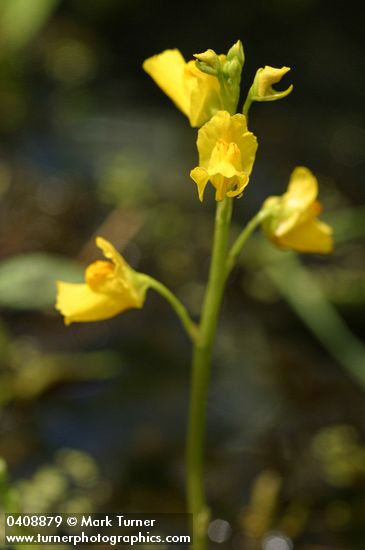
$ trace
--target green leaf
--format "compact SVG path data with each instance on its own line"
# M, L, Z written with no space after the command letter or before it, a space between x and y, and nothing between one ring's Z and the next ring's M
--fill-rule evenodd
M272 250L267 254L266 259L271 259L263 264L263 268L283 297L321 343L326 350L349 372L353 379L365 387L365 345L349 329L336 309L327 298L310 270L305 267L298 256L292 253Z
M48 308L54 306L56 295L56 280L64 280L70 282L79 282L83 280L83 267L71 260L59 256L43 253L28 253L30 254L19 255L8 259L0 263L0 306L9 308L27 310Z

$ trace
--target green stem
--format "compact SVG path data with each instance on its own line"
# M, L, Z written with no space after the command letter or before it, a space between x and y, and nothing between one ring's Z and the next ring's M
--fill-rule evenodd
M217 321L223 294L226 277L226 265L229 229L232 210L232 199L227 197L223 201L218 202L216 212L213 249L208 283L204 300L198 339L193 348L191 395L187 440L187 495L189 512L193 514L193 550L204 550L206 546L206 530L209 513L205 497L203 470L207 397L213 344L217 325Z
M243 107L242 112L246 117L246 118L248 117L248 113L252 103L251 88L248 93L245 101Z
M227 258L226 267L226 276L228 276L234 266L243 247L246 242L250 236L256 228L263 220L269 213L266 211L260 210L247 224L235 241L232 246L230 250Z
M147 275L146 276L146 281L149 287L153 289L166 299L169 303L177 315L180 319L187 333L192 340L196 342L198 335L198 329L197 325L193 322L186 308L178 299L167 287L157 280Z
M227 106L228 106L230 102L229 99L230 97L227 88L225 80L222 73L218 71L217 78L218 80L220 85L221 91L222 104L222 108L227 110ZM230 112L230 114L234 114L232 113Z

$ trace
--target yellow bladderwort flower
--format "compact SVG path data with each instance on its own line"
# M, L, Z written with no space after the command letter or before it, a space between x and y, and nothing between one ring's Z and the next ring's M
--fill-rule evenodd
M186 61L178 49L170 49L149 58L143 63L143 68L166 94L187 117L192 127L200 127L206 122L219 110L227 110L234 113L238 102L240 79L244 58L242 45L239 40L226 54L217 55L213 50L208 50L204 53L195 55L196 60Z
M58 290L56 308L64 316L65 324L68 325L73 322L84 322L104 320L113 317L125 310L132 308L142 308L148 284L146 276L133 270L116 250L111 243L100 237L96 237L96 243L107 259L112 261L95 261L85 269L85 283L76 284L58 281L56 286Z
M197 185L199 197L202 202L205 188L209 179L216 190L215 199L218 201L223 200L226 195L232 197L240 195L249 182L249 177L254 163L257 146L257 138L248 130L246 117L241 114L231 115L225 111L220 111L199 130L197 144L199 155L199 165L190 172L191 177Z
M291 249L299 252L330 253L333 248L332 228L316 218L322 212L322 206L316 199L318 192L318 184L317 180L310 170L304 167L297 167L291 174L287 192L280 196L273 196L266 199L261 210L264 217L262 228L270 240L280 248Z

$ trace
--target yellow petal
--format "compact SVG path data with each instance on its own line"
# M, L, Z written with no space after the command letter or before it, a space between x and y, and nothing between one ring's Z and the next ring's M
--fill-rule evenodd
M316 219L311 219L303 224L293 227L293 229L281 237L275 240L275 242L284 248L289 248L301 252L307 252L327 254L333 251L333 245L332 230L330 226Z
M111 262L98 260L88 266L85 271L85 279L86 283L93 291L98 292L103 292L108 283L109 280L114 280L116 271L115 265Z
M219 111L198 131L198 136L197 145L199 153L199 158L200 166L208 168L212 153L218 141L223 140L228 143L235 143L238 147L241 153L242 164L246 172L251 172L257 147L257 139L247 128L247 121L245 115L237 114L232 116L226 111Z
M248 183L249 179L248 175L243 172L242 167L242 163L241 152L236 143L228 143L223 140L218 140L211 156L208 173L213 186L217 189L216 200L223 200L225 195L232 197L240 195L245 187Z
M229 143L219 138L211 154L208 173L212 176L219 174L227 178L231 178L241 172L241 153L238 147L235 143Z
M291 175L287 192L281 196L268 198L263 204L262 211L266 211L267 216L262 223L262 228L270 240L280 247L291 249L301 252L309 252L326 254L331 252L333 248L332 228L316 218L322 211L322 206L316 199L318 192L318 183L313 174L306 167L297 167Z
M160 54L151 57L144 61L143 66L144 70L151 76L156 83L185 115L189 116L190 99L188 91L184 84L184 72L186 63L180 51L176 49L166 50Z
M228 180L222 176L218 175L212 178L212 183L215 188L216 188L215 199L216 201L220 201L224 200L227 190L227 188Z
M94 292L87 284L77 284L67 283L59 281L56 286L58 290L56 308L64 317L67 325L73 322L85 322L102 320L110 318L129 308L139 308L143 304L137 304L134 298L128 293L116 295L114 294L106 294Z
M249 178L247 174L243 173L242 173L233 178L233 182L228 182L228 189L226 193L228 197L233 197L241 195L245 188L248 184L249 182Z
M195 168L190 171L190 176L198 186L198 193L200 201L204 201L203 200L204 191L209 179L209 175L207 171L204 168L198 167Z
M209 166L211 155L215 147L218 140L222 139L228 142L230 141L226 138L230 124L230 114L226 111L219 111L199 130L198 134L197 145L199 153L199 163L201 167L208 168Z
M281 204L281 208L276 217L276 225L275 234L280 237L290 231L296 226L302 223L309 218L314 218L321 210L320 206L318 211L315 205L319 205L315 199L318 193L318 182L310 170L304 167L297 167L292 173L290 179L287 192L278 198Z
M244 188L248 185L249 181L249 177L242 172L233 177L227 178L220 174L210 177L211 182L213 186L216 189L215 200L219 201L224 199L226 195L227 197L234 197L242 194Z
M188 113L189 121L192 127L199 127L204 124L222 107L220 93L220 85L218 79L214 76L206 74L196 68L194 61L190 61L186 65L184 72L184 84L189 100Z
M232 115L230 122L229 131L227 138L230 142L236 143L241 153L242 170L249 176L252 170L258 145L256 136L247 129L247 120L245 116L241 114Z
M239 114L232 116L226 111L219 111L199 130L197 143L199 154L200 166L191 172L191 176L198 185L200 199L202 200L203 194L208 178L216 189L216 200L222 200L227 195L233 197L241 194L248 183L254 162L257 145L256 137L247 129L247 121L245 116Z
M135 272L125 261L110 242L98 236L95 243L103 252L106 258L111 261L98 260L89 265L85 271L85 283L75 284L60 281L56 284L58 288L56 308L65 316L65 323L94 321L108 319L129 308L139 308L143 305L148 285L148 279L142 274Z
M96 244L99 249L101 249L105 257L112 261L116 269L124 273L126 269L130 269L127 263L121 255L110 242L103 238L99 236L96 239Z
M292 173L290 179L287 192L284 194L283 198L288 208L295 210L305 210L309 205L315 201L318 193L318 184L317 180L310 170L304 167L296 167Z
M90 284L88 277L93 266L97 267L97 277L99 280L99 288L93 288L101 292L118 294L123 293L129 293L138 306L142 305L145 295L147 289L145 279L138 273L133 270L111 243L98 235L96 238L96 244L102 251L105 257L111 260L115 268L114 271L108 270L103 267L100 274L100 265L106 263L98 261L88 267L85 272L86 278L86 282Z

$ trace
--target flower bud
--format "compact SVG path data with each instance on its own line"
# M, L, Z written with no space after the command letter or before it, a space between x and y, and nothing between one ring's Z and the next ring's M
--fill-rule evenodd
M240 79L241 72L242 68L242 66L237 58L233 58L231 61L227 61L224 65L223 72L224 76L233 81L236 81Z
M210 75L217 76L221 69L221 63L218 55L211 49L209 49L204 52L199 54L193 54L196 59L196 65L201 71L206 73Z
M291 84L286 90L280 91L275 90L271 85L278 83L282 78L291 68L283 66L281 69L268 66L266 66L257 70L252 87L250 91L252 100L255 101L272 101L284 98L292 91L293 87Z
M143 68L172 100L176 105L189 119L191 126L200 127L210 119L217 111L226 110L232 115L236 112L240 91L241 72L244 60L244 55L241 42L237 41L230 49L228 53L217 55L211 48L201 53L195 54L195 61L186 62L181 53L177 49L167 50L144 61Z
M240 91L241 74L244 62L244 53L241 41L239 39L229 50L226 57L222 61L223 70L222 71L221 77L224 82L227 97L226 101L227 109L232 115L236 111L237 105L239 99Z
M242 44L240 40L238 40L230 49L227 54L227 61L232 61L233 59L237 59L242 68L245 59L244 54L244 52Z

